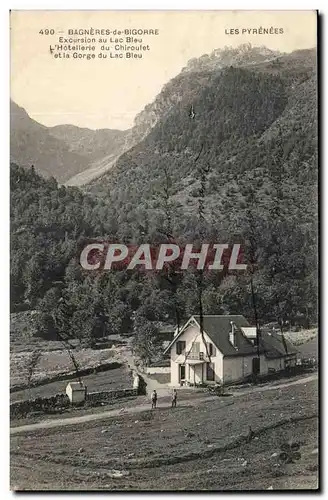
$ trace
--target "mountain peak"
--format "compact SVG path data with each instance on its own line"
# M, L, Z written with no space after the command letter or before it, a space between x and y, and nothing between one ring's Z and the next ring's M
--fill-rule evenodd
M198 58L194 58L188 61L187 66L181 72L200 71L205 71L203 70L211 71L220 69L226 66L235 65L239 66L241 65L254 64L271 60L286 54L276 51L274 51L263 45L259 46L253 46L249 43L245 43L236 47L226 46L222 48L215 49L209 54L205 54Z

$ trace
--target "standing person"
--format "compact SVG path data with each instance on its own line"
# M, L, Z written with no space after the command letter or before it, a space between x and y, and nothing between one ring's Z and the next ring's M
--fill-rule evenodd
M156 408L157 402L157 394L156 390L153 390L151 397L152 404L152 408Z
M178 390L174 389L172 395L172 408L175 407L176 407L177 403L177 391Z

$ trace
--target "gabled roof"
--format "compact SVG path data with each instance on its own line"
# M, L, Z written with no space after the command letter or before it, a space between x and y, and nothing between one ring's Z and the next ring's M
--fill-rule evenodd
M275 332L269 332L261 329L260 341L260 345L265 354L266 358L276 358L284 356L293 355L298 352L296 348L293 344L280 334Z
M241 330L242 327L249 327L251 326L244 316L240 315L205 315L203 318L203 327L204 331L224 356L238 356L257 355L258 351L257 346L252 343ZM277 333L271 333L261 330L259 341L259 352L269 358L276 358L296 354L297 350L289 341ZM164 354L168 351L190 324L194 321L200 329L200 317L196 315L190 317L179 332L165 349ZM232 345L229 339L229 335L231 330L231 321L235 326L235 336L236 348Z
M203 327L204 331L224 356L237 356L257 353L257 349L247 338L240 329L242 327L249 327L250 325L244 316L240 315L205 315L203 318ZM200 317L196 315L191 317L183 327L178 335L177 334L163 353L167 352L194 319L199 328ZM231 322L235 323L235 332L236 348L229 342L229 334L231 330Z
M244 316L240 315L207 315L203 317L203 328L214 344L224 356L231 356L252 354L258 352L252 343L243 333L240 328L243 327L249 327L250 325ZM236 348L232 345L229 339L229 335L231 331L231 322L233 322L235 326L235 336ZM199 315L194 317L199 325L200 318Z
M82 384L79 382L69 382L66 387L70 385L73 390L84 391L85 389L85 387L83 383Z

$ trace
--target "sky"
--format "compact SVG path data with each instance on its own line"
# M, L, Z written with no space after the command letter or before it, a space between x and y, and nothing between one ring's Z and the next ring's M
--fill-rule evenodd
M271 49L287 52L316 46L316 13L311 11L26 11L11 11L11 98L26 110L32 118L45 125L71 124L92 129L107 128L124 130L132 126L136 115L160 93L164 84L179 73L189 60L225 46L236 46L248 42L257 46L264 45ZM50 50L57 42L59 35L69 39L68 29L91 29L157 29L160 34L149 36L135 35L134 38L142 38L142 45L149 45L150 51L144 51L142 59L126 59L123 51L123 59L99 59L98 54L101 44L97 44L96 58L91 60L81 59L55 59ZM283 34L241 34L242 29L258 29L283 28ZM113 35L86 35L97 38L118 38ZM45 29L56 31L54 35L45 35ZM240 29L239 34L226 34L235 29ZM74 38L84 38L84 35L74 35ZM108 40L107 44L116 45Z

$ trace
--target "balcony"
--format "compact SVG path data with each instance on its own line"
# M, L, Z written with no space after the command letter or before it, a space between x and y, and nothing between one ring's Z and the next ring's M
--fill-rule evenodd
M200 361L204 361L205 357L203 352L195 353L193 353L191 352L187 354L187 360Z

